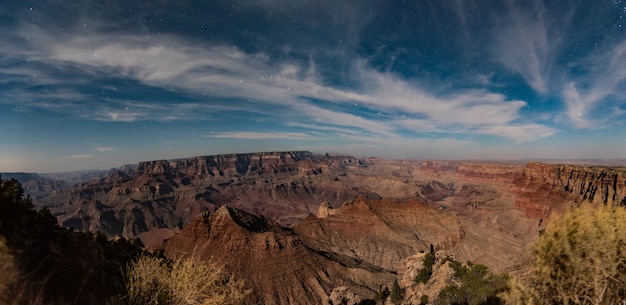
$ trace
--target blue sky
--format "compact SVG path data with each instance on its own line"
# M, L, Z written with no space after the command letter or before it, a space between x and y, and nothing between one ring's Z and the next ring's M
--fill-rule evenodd
M212 154L283 150L306 150L391 158L434 159L541 159L626 158L626 1L473 1L451 0L429 1L310 1L275 0L241 1L49 1L2 1L0 9L0 171L45 172L114 167L144 160L165 159Z

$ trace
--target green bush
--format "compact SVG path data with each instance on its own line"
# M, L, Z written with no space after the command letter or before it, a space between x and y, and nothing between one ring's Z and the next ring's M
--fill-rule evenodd
M400 287L397 281L397 280L393 283L390 295L390 299L393 304L399 304L404 300L405 294L405 289Z
M508 274L498 275L490 273L486 265L476 264L464 265L454 260L449 262L450 267L455 271L455 277L460 280L460 285L448 285L438 294L438 304L465 304L469 305L488 304L500 304L501 302L498 295L508 289Z
M432 269L435 262L435 257L434 253L429 253L424 256L423 261L423 268L420 269L418 273L415 277L413 282L417 284L422 283L427 283L431 276L433 271Z
M377 303L381 303L383 302L389 297L390 293L388 287L384 287L383 289L382 284L374 297L374 301Z

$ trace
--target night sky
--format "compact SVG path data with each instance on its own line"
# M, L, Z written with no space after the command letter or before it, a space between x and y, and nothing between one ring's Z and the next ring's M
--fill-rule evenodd
M1 0L0 5L0 171L45 172L114 167L145 160L180 158L201 155L264 151L305 150L391 158L432 159L532 159L626 158L626 0L552 1L475 1L453 0L421 1L309 1L281 0L235 1L104 1L63 0L43 1Z

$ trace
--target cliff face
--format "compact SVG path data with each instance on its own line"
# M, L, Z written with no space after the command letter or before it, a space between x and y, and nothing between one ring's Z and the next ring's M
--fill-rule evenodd
M530 217L546 217L553 211L559 211L570 206L585 203L619 205L626 201L626 175L624 170L619 168L543 164L531 161L525 168L523 172L514 182L513 189L519 194L515 205Z
M523 172L523 166L518 164L479 163L475 163L463 162L457 170L457 174L463 177L466 182L496 184L508 186L518 176Z
M33 200L38 200L46 197L53 193L54 193L71 188L65 181L49 178L44 175L33 173L1 173L2 178L7 180L12 179L18 180L28 195L30 195Z
M292 172L299 170L299 162L303 161L316 159L322 157L306 151L294 151L292 152L274 152L242 154L233 154L193 157L185 159L169 161L163 160L144 162L140 162L133 172L132 176L135 177L145 174L165 173L176 172L189 177L218 176L241 176L252 173L262 174L267 173L271 173L275 174Z

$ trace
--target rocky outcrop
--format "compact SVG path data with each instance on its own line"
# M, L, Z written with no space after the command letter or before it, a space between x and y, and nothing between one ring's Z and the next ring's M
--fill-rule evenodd
M293 228L307 246L318 251L336 253L372 264L394 272L402 271L401 260L419 251L427 251L432 247L436 249L451 249L460 244L463 238L463 230L458 219L452 213L423 205L417 201L402 203L385 200L366 200L358 198L333 211L333 215L326 215L322 218L310 217L297 224Z
M413 280L415 277L423 267L423 259L426 254L424 253L419 253L404 260L406 265L405 275L399 283L402 287L406 287L404 304L421 304L422 296L427 296L430 303L436 304L440 291L450 284L455 284L455 272L450 266L448 261L441 258L437 258L432 268L432 274L427 282L416 284Z
M269 219L247 213L241 210L222 205L215 213L204 212L195 217L180 233L167 240L163 247L165 254L173 259L194 255L202 259L210 260L224 267L225 272L245 281L245 288L252 290L245 300L245 304L327 304L329 298L341 298L340 291L347 292L343 295L365 299L372 298L378 286L393 281L394 275L390 272L367 262L337 253L327 252L309 248L297 233Z
M330 207L328 202L323 202L320 206L317 213L317 218L326 218L330 216L335 215L337 212L337 210Z
M360 296L349 290L348 287L343 286L333 289L328 299L328 305L357 305L362 304L363 300Z

